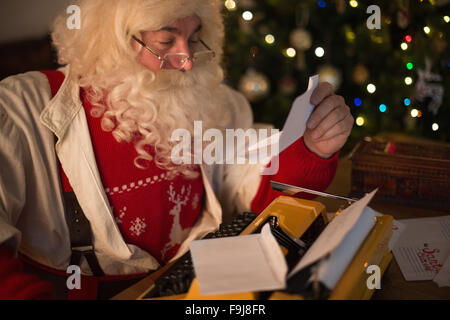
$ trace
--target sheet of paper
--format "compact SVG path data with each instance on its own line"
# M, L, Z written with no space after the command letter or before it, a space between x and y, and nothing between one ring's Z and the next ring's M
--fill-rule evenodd
M340 245L352 229L357 223L367 206L374 196L378 189L376 189L348 207L332 220L314 243L299 262L290 273L289 277L306 267L316 262L330 254Z
M286 288L286 276L288 268L283 254L276 240L271 233L269 225L265 224L260 234L193 241L190 246L193 263L201 294L206 295L261 291L282 289Z
M393 250L393 254L406 281L413 281L432 280L439 272L450 253L450 216L399 220L406 227L402 233Z
M310 99L313 92L318 85L319 80L319 76L316 75L309 78L309 82L307 91L295 99L281 132L271 135L255 144L249 146L244 153L245 153L247 159L258 159L258 161L263 167L261 171L261 175L273 175L277 173L279 169L279 154L300 138L302 137L306 129L307 122L314 108L314 106L310 103ZM270 153L268 157L261 157L260 149L267 149L268 145L274 151ZM270 161L271 163L270 167L265 167ZM247 146L240 146L241 149Z
M297 97L294 101L284 125L282 131L278 134L270 136L265 139L260 141L256 144L249 146L248 151L253 152L259 148L266 147L277 142L279 143L279 153L280 153L300 138L302 137L306 129L307 122L314 108L314 107L310 102L311 96L313 92L317 87L319 82L319 75L310 76L307 90L301 95Z
M393 253L403 275L406 281L415 281L432 280L437 275L450 252L450 244L443 242L427 242L427 243L412 245L398 244L394 249Z
M258 139L257 143L247 146L247 144L242 144L237 146L235 154L240 154L244 155L243 160L247 161L247 160L251 163L259 163L263 165L267 165L271 160L279 154L278 148L279 140L280 142L281 132L276 130L275 130L273 134L269 133L267 137L261 138L258 134ZM230 162L231 158L227 158L227 163ZM260 151L264 150L264 152Z
M449 255L438 273L434 278L433 281L440 287L449 286L450 288L450 255Z
M336 249L333 250L330 257L321 262L318 269L317 279L329 289L332 290L339 280L359 248L375 224L375 212L369 207L365 207L360 217L352 229L347 234L343 240Z
M392 251L399 239L402 233L405 229L405 225L399 221L394 219L392 225L392 235L388 245L389 250ZM375 211L375 215L378 216L383 216L383 214Z
M302 137L306 129L306 125L309 118L314 108L314 107L310 102L311 96L313 92L318 85L319 81L319 75L315 75L309 78L309 83L307 91L300 96L296 98L291 109L283 128L279 144L279 151L280 153L296 141L301 137Z

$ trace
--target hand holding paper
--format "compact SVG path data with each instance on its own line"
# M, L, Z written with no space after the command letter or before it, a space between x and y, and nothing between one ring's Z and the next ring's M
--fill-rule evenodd
M311 104L315 106L307 124L307 128L304 134L304 141L307 147L314 153L323 158L329 158L342 148L351 132L353 126L354 120L350 112L350 108L346 104L344 98L333 93L333 87L328 83L320 83L314 91L311 97Z
M276 155L271 158L264 159L262 162L265 166L271 160L273 168L266 168L262 175L271 175L276 173L278 169L277 165L278 155L280 153L302 137L308 149L323 158L328 158L338 151L345 143L352 129L354 120L347 105L342 97L333 94L333 89L329 83L319 83L319 76L316 75L309 78L309 83L307 91L296 98L292 106L282 130L281 134L274 134L252 145L247 146L246 144L238 146L238 149L244 149L247 158L256 157L259 155L259 150L270 146L277 149Z

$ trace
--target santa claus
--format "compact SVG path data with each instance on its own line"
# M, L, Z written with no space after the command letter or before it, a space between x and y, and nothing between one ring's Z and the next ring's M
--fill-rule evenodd
M190 241L201 238L235 215L247 211L260 212L279 194L271 189L269 181L273 180L323 191L333 179L337 165L337 153L347 140L354 121L343 98L333 94L332 86L322 82L312 95L311 102L315 107L304 136L280 154L278 172L271 176L261 176L261 165L215 164L175 164L170 157L175 142L171 140L172 131L181 128L193 133L194 121L202 121L204 128L230 129L251 128L253 119L250 106L242 95L223 84L224 75L221 62L224 33L221 12L223 1L200 0L80 0L81 28L73 30L67 27L65 11L55 21L51 35L63 68L53 71L35 71L7 78L0 85L0 298L24 299L45 298L107 298L187 251ZM67 267L79 265L82 276L81 289L69 290L66 285Z

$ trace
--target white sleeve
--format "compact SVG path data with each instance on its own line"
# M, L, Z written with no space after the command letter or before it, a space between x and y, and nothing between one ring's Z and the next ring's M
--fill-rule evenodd
M1 95L0 98L0 245L5 244L16 253L20 244L21 234L19 230L14 227L19 218L25 203L25 177L24 160L23 143L24 139L22 133L3 109ZM4 92L0 88L0 95Z
M17 227L26 204L26 200L32 191L28 185L34 174L34 164L32 160L31 148L40 149L40 142L35 136L39 119L37 115L51 98L51 92L47 77L40 72L33 71L9 77L0 82L0 245L6 243L15 252L19 249L22 233Z

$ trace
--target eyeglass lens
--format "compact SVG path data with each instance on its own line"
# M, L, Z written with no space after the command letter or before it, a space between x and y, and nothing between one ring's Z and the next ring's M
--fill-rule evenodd
M189 60L193 61L196 65L202 65L210 62L214 58L214 53L210 51L200 51L202 52L197 52L193 55L192 59L186 54L174 53L176 54L166 54L165 57L166 60L161 64L161 68L174 69L182 69L186 64Z

